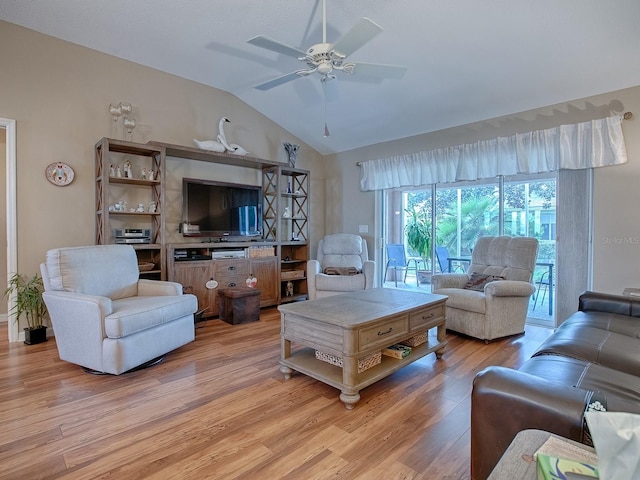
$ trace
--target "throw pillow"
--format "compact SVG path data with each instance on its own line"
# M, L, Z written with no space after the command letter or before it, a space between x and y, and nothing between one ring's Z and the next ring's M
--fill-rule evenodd
M323 272L324 274L329 275L356 275L360 273L355 267L326 267Z
M505 280L505 278L501 276L497 276L493 275L478 273L472 273L469 280L463 288L483 292L486 284L494 281L501 280Z

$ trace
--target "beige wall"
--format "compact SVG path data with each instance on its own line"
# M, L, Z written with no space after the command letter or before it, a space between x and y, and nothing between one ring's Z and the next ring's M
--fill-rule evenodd
M6 48L0 49L0 86L0 116L17 120L18 269L23 273L33 274L47 249L59 246L90 244L94 242L94 167L93 146L98 139L112 134L111 118L106 110L109 103L128 102L134 104L137 125L133 140L144 142L151 139L190 146L193 138L212 138L216 133L220 116L228 116L233 122L226 129L227 137L242 145L258 158L286 161L282 142L303 143L297 164L312 171L311 200L311 250L314 256L318 239L326 232L358 232L358 225L368 225L369 233L364 235L373 251L376 194L359 190L359 169L355 162L468 142L602 117L614 112L631 111L640 117L640 87L614 92L432 133L371 146L323 158L308 146L232 95L209 87L65 42L0 21L0 41ZM640 120L634 119L623 124L630 161L627 165L596 170L595 174L594 223L594 288L617 293L627 286L639 286L640 236L638 181L640 177ZM44 179L44 167L54 161L63 161L75 168L76 180L68 187L55 187ZM189 166L176 161L185 177L224 174L213 166Z
M326 229L328 233L342 231L356 232L359 224L368 224L370 233L367 238L371 250L374 240L372 227L375 223L374 193L359 191L359 169L356 162L471 142L490 138L585 121L627 111L635 112L635 118L624 122L623 127L629 162L621 166L596 169L594 174L593 285L595 290L620 294L625 287L640 287L640 159L640 86L632 88L480 122L436 132L370 146L331 156L326 158Z
M301 143L297 166L311 170L313 179L311 195L321 204L324 193L323 170L319 154L258 112L228 93L31 31L15 25L0 21L0 86L0 117L15 119L17 134L17 182L18 270L29 275L35 273L47 250L55 247L93 244L95 240L95 200L94 145L102 136L112 136L113 130L108 109L109 103L128 102L133 104L136 123L133 140L141 142L152 140L191 146L193 138L212 139L217 135L219 118L226 115L233 121L225 127L227 138L249 150L252 156L287 162L282 142ZM215 178L219 175L228 179L235 174L218 165L169 159L169 164L177 167L179 174L199 178ZM54 186L45 179L44 168L53 161L62 161L72 166L76 175L73 183L65 187ZM314 243L323 233L324 224L313 218L311 236ZM181 195L172 199L175 210L179 212ZM182 240L173 234L171 240ZM315 203L313 214L318 214Z

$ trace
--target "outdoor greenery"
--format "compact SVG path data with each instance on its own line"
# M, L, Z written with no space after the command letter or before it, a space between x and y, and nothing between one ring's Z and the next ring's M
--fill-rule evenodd
M9 313L15 313L17 322L21 317L25 317L29 330L43 326L43 321L47 314L47 310L42 295L44 288L42 278L36 273L31 279L19 274L15 272L8 281L8 285L4 293L6 297L14 293L16 302Z
M429 259L431 255L431 220L425 209L421 209L414 206L411 210L407 209L407 221L405 231L407 243L413 255L417 255L425 259Z
M469 255L480 236L498 235L499 217L499 190L496 184L459 187L438 187L436 191L437 199L433 204L430 190L414 191L406 193L405 227L406 241L410 251L428 260L431 256L431 220L433 207L435 208L436 228L436 245L445 246L457 255ZM550 259L555 258L555 242L553 238L554 232L549 230L549 225L541 222L541 215L554 216L556 193L556 183L554 179L526 182L504 182L504 235L526 235L538 238L540 242L539 258Z

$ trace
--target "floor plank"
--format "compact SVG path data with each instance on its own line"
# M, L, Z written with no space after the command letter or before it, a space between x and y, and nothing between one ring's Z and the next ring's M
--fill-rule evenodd
M169 354L163 363L147 369L118 376L95 376L58 359L55 340L32 346L7 342L7 323L0 326L0 479L162 479L169 478L192 479L214 478L235 479L469 479L470 396L474 374L489 365L520 366L552 331L538 326L527 326L526 334L486 344L448 332L447 351L440 362L431 354L361 391L361 401L349 412L338 399L339 391L298 373L287 381L279 371L280 339L280 316L276 308L262 310L259 322L231 326L215 318L197 325L195 341Z

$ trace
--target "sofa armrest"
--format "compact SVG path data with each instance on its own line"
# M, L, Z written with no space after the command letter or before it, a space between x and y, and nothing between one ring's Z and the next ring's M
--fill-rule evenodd
M485 287L484 291L486 295L496 297L529 297L534 293L535 289L531 283L523 281L503 280L489 282Z
M473 382L471 413L471 477L475 480L486 479L519 431L527 429L544 430L579 442L583 441L583 416L585 408L593 392L551 382L539 377L505 367L491 366L478 373Z
M434 274L431 279L432 291L439 289L446 288L463 288L469 280L469 275L462 273L452 273L450 274L446 273L442 274Z
M183 287L180 283L174 282L156 280L140 279L138 282L138 296L175 296L183 294Z
M616 295L590 291L586 291L579 296L579 311L594 311L618 314L636 317L640 317L640 298L637 299L633 297L624 295Z

